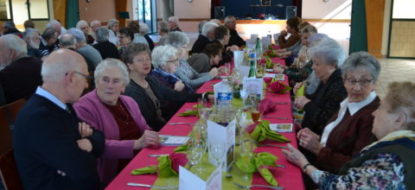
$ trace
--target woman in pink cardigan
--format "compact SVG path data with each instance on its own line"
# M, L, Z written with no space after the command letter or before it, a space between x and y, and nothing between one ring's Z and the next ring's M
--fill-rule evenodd
M106 140L104 153L98 161L98 172L104 185L107 185L126 165L133 157L138 150L148 146L159 146L159 137L157 132L151 131L144 119L136 102L130 97L121 95L128 83L129 79L127 68L121 61L114 59L106 59L99 64L94 73L96 89L83 96L74 106L79 118L91 126L104 133Z

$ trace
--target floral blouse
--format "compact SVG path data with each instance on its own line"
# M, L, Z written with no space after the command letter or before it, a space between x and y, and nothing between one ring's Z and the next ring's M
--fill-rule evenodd
M377 155L374 159L368 160L363 163L362 166L355 168L351 168L346 175L337 175L326 172L320 170L316 170L312 175L313 181L317 182L320 186L320 189L389 189L394 190L405 189L404 178L404 168L403 164L397 155L389 153L382 153Z

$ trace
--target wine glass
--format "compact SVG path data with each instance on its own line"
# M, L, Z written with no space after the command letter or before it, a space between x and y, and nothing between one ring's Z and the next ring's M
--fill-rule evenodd
M189 169L194 166L199 164L201 161L204 153L206 149L205 143L200 139L198 138L193 138L190 146L189 151L187 154L188 159L190 164L190 168ZM201 167L196 167L195 172L197 174L201 172Z
M216 165L223 169L223 163L225 160L224 155L225 157L225 145L222 143L210 143L208 147L209 149L209 157L210 157L214 160Z

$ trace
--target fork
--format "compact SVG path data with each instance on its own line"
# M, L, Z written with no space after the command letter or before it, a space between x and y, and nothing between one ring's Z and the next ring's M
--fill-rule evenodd
M170 125L187 125L191 126L194 124L190 122L173 122L171 123L167 123Z
M234 182L234 185L240 188L241 189L249 189L253 187L259 187L273 189L280 190L284 189L284 188L280 186L276 186L262 185L257 184L247 185L247 186L239 184Z

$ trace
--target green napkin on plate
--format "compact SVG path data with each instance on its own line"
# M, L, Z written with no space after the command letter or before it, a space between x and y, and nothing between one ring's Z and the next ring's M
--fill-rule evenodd
M248 127L248 132L249 132L251 137L258 142L261 142L267 139L270 139L279 142L289 142L289 139L288 139L282 135L276 132L271 130L269 125L270 125L269 121L265 120L263 120L257 124L253 124L252 126Z
M254 155L252 159L250 159L246 157L242 157L237 160L235 164L242 171L246 173L250 173L259 172L262 177L271 185L276 186L278 186L278 182L277 182L272 174L269 170L268 167L276 166L275 161L276 163L277 157L269 153L265 152L260 152L262 153L254 153Z
M179 116L184 117L194 116L198 116L198 111L196 110L186 110L186 111L179 114Z
M159 172L157 173L161 177L165 177L176 176L178 175L178 171L179 165L184 166L186 165L188 161L186 155L182 153L171 153L170 155L166 156L161 156L157 158L158 162L158 165L149 166L137 169L132 170L131 174L134 175L151 174Z

